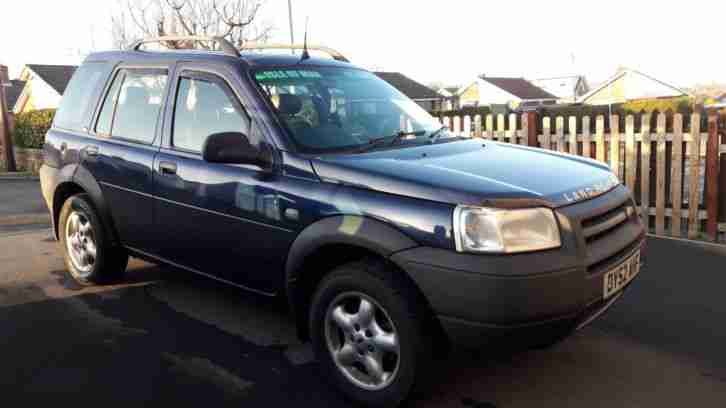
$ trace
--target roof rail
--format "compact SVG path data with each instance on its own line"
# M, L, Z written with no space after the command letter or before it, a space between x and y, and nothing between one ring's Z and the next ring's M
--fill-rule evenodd
M226 38L219 36L164 36L158 37L144 39L140 39L131 44L127 49L134 51L138 51L143 44L152 43L159 43L167 41L204 41L217 43L219 45L219 49L227 55L239 58L240 56L239 52Z
M309 45L297 44L253 43L246 43L239 48L242 50L251 50L274 49L280 49L299 50L307 48L308 50L312 50L324 52L330 55L334 60L345 62L350 62L347 58L338 51L330 47L319 45Z
M159 43L169 41L204 41L217 43L221 51L228 55L235 57L240 57L239 50L230 42L226 38L219 36L164 36L151 38L140 39L131 44L128 49L134 51L138 51L143 44L152 43ZM318 45L290 44L246 43L239 48L242 50L282 49L297 50L305 49L324 52L330 55L333 59L344 62L350 62L345 56L335 49L326 46Z

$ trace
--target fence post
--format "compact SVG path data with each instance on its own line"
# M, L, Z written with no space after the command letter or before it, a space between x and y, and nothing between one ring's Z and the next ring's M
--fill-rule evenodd
M699 183L700 171L701 131L700 127L701 117L699 113L694 113L691 115L690 134L691 138L690 147L690 151L688 155L688 166L689 170L688 185L689 189L688 194L688 238L693 239L698 238L700 227L699 209L700 207Z
M10 132L11 131L9 115L6 97L5 96L5 85L9 83L8 70L6 66L0 64L0 144L2 148L5 165L7 171L16 171L16 166L14 158L14 154L12 140Z
M530 111L525 113L523 119L526 120L526 125L527 135L526 133L527 146L534 147L538 147L537 132L538 114L534 111Z
M709 115L708 120L708 140L706 150L706 154L705 187L707 192L706 203L707 218L706 225L706 231L710 238L716 240L718 237L718 209L719 181L718 183L719 173L719 162L720 136L718 130L718 115L714 112Z

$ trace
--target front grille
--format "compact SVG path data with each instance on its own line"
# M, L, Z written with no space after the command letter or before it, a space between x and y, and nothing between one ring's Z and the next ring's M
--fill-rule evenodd
M581 226L586 252L586 268L589 273L595 274L607 271L629 254L638 244L638 239L642 234L642 230L634 208L632 199L626 196L625 199L605 207L594 214L581 220Z
M640 243L644 233L642 225L639 220L631 194L625 186L620 185L607 193L572 205L560 208L558 212L567 219L577 236L577 242L584 257L583 264L588 274L598 274L611 269L615 265L629 255Z
M628 200L622 204L601 214L589 218L582 221L582 228L586 243L590 243L593 241L598 239L628 220L632 207L628 205Z

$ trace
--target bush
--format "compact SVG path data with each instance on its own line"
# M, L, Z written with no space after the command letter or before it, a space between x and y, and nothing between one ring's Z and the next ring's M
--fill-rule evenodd
M645 99L629 101L622 105L623 110L627 113L641 113L666 112L670 111L683 114L689 114L693 112L693 107L696 101L692 98L687 96L682 97Z
M44 109L25 112L16 115L13 133L13 140L15 147L22 148L42 148L44 143L45 135L50 128L55 114L55 109Z

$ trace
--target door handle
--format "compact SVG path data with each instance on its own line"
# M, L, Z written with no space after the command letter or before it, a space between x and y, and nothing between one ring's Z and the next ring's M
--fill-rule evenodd
M88 145L90 146L86 146L82 149L87 157L94 157L98 155L99 151L99 150L98 146L92 145Z
M177 171L177 167L176 163L164 161L160 161L159 164L159 170L161 174L170 175L175 175Z

